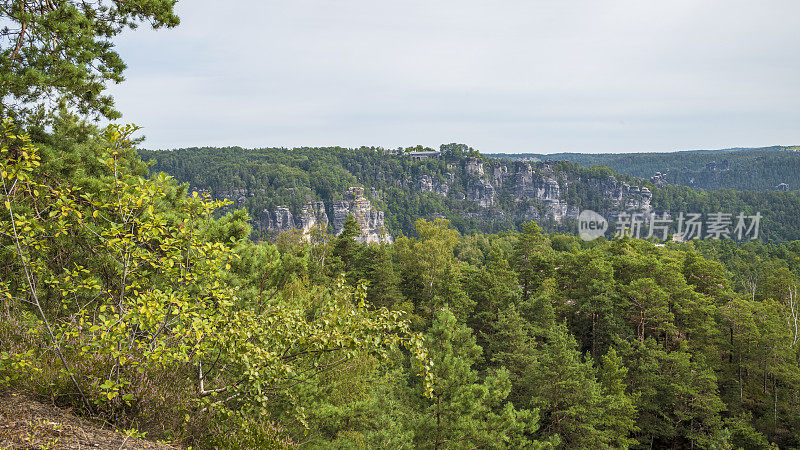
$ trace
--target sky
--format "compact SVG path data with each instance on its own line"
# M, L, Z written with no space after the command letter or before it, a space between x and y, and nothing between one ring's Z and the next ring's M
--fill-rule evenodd
M124 83L109 88L126 123L142 125L147 149L165 149L206 146L277 147L322 146L376 146L391 148L461 142L486 153L641 152L800 144L800 1L674 0L655 2L636 0L421 0L228 0L182 0L175 6L182 22L178 28L153 30L143 26L116 39L117 49L128 66Z

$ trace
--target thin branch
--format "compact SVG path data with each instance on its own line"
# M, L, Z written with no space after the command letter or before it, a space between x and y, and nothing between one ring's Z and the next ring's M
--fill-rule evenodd
M11 55L9 63L13 64L15 59L17 56L22 46L27 28L27 22L22 22L21 26L22 26L19 36L16 43L15 48ZM22 1L23 9L25 9L26 3Z
M20 239L16 227L16 223L10 202L7 202L7 209L9 213L16 249L22 265L26 280L28 286L35 305L42 319L55 350L65 370L81 396L89 412L93 411L92 405L88 400L67 363L62 351L56 340L49 322L41 306L36 289L34 278L24 254L20 243ZM6 198L9 198L9 192L6 186L5 179L3 179L3 187Z

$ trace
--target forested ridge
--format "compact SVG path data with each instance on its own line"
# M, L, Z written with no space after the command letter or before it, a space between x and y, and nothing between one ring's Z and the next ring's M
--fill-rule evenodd
M325 202L341 200L350 186L363 186L374 207L387 211L386 222L387 231L393 235L415 233L414 223L417 218L445 217L461 232L494 232L517 229L522 221L514 216L530 207L529 202L515 202L508 192L500 193L495 210L503 212L480 215L486 210L467 197L469 189L477 184L477 179L464 169L466 161L477 159L490 165L499 162L482 156L479 152L463 144L442 145L442 157L415 162L401 149L395 154L388 154L385 149L374 147L351 149L338 147L285 149L199 148L164 151L140 151L142 159L151 162L150 173L164 172L194 187L208 190L214 197L241 189L251 194L242 205L254 218L262 211L285 205L297 214L305 202L318 200ZM571 193L576 201L597 208L601 207L602 200L598 194L586 189L573 189ZM556 165L556 175L561 179L575 178L581 168L565 163ZM448 186L444 194L419 189L419 179L429 177L433 186ZM552 230L559 225L551 222L546 225ZM594 176L606 176L607 172L601 170Z
M393 198L380 173L444 175L450 157L495 163L460 145L441 160L413 161L380 155L374 150L315 149L271 153L284 160L246 167L249 156L217 166L180 166L188 151L174 153L174 169L214 182L266 188L281 203L342 195L340 188L354 184L381 189L384 208L397 201L399 233L393 243L362 244L356 219L349 215L339 236L316 227L308 234L292 229L266 239L253 239L249 212L149 167L141 158L139 129L131 124L100 127L86 117L117 117L111 98L102 94L106 82L121 80L123 65L108 39L142 21L157 27L177 25L173 2L59 2L3 3L0 11L9 22L0 51L0 197L0 399L21 391L133 436L194 448L631 448L800 449L800 324L798 320L800 241L787 238L797 231L797 213L795 193L699 192L675 186L653 192L653 200L690 208L774 207L786 242L689 241L660 243L627 238L586 242L571 234L547 233L537 222L511 223L499 230L482 231L480 222L456 222L430 217L448 197L429 192L414 197L398 187ZM611 169L554 162L548 176L587 180L610 179ZM575 185L564 194L579 206L603 205L604 199ZM63 444L51 439L40 446L50 448Z
M648 179L660 172L666 182L698 189L726 189L767 191L776 190L781 184L785 184L787 190L799 190L800 186L797 175L800 171L800 146L774 146L759 148L740 148L720 150L697 150L660 153L607 153L603 154L579 153L535 154L531 153L509 154L494 154L490 156L508 159L556 159L574 162L585 166L597 164L609 167L621 173Z
M375 207L385 211L387 232L394 235L415 233L414 222L417 218L447 218L460 233L492 233L516 230L527 220L525 213L532 204L543 208L542 203L535 200L517 201L510 186L502 186L496 189L496 201L488 208L481 207L469 196L480 180L464 169L471 160L480 159L488 178L494 167L503 167L506 163L499 159L488 157L463 144L446 144L441 146L442 158L414 161L402 152L389 155L385 149L374 147L351 149L338 147L289 149L283 148L248 149L238 148L198 148L164 151L140 151L141 158L151 163L150 174L164 172L197 189L205 189L213 195L224 197L238 190L248 193L237 206L244 207L255 220L262 211L286 204L296 215L307 201L340 201L351 186L363 186ZM800 230L795 223L800 214L800 191L770 191L722 189L704 190L669 184L656 184L647 179L631 177L600 165L581 166L574 162L553 160L547 164L562 187L560 198L573 208L608 212L611 193L599 186L609 177L634 186L647 187L652 193L651 205L658 214L668 210L676 217L679 212L708 214L717 212L754 214L758 212L764 217L759 239L783 242L800 239ZM539 224L548 232L576 232L575 220L552 221L543 210ZM448 186L445 192L433 192L420 189L418 180L428 176L433 186Z
M479 155L474 151L465 155L460 146L455 146L440 159L414 161L401 155L387 155L384 149L369 147L351 149L338 147L289 149L197 148L166 151L140 151L142 159L153 163L150 167L151 173L164 172L191 186L208 190L213 196L241 189L254 193L243 205L253 217L263 210L285 205L297 213L306 202L317 200L327 202L341 200L350 186L364 186L375 208L388 210L387 229L392 234L413 233L415 219L440 214L450 217L463 229L479 229L480 225L466 218L464 214L479 211L479 207L472 202L463 198L468 177L463 170L452 170L452 166L461 164L467 157ZM447 183L447 173L453 173L457 180L446 197L432 192L421 192L415 185L420 176L430 176L434 183ZM480 224L505 229L515 226L513 221L501 221L496 224ZM369 194L369 188L380 189L380 196L376 198Z

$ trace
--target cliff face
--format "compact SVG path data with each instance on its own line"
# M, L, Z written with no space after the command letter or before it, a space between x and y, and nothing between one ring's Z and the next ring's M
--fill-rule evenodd
M447 179L443 182L439 182L428 175L421 175L417 183L417 189L423 192L433 192L442 196L447 196L451 187L454 182L454 176L452 173L448 173Z
M288 207L278 207L273 210L264 210L254 223L255 227L265 229L272 232L281 232L293 229L299 229L307 233L314 227L320 227L326 230L330 224L334 235L339 235L342 231L347 218L351 213L361 229L361 235L355 239L363 243L393 242L392 237L386 231L384 216L384 212L375 210L369 200L364 197L364 190L360 187L353 187L348 190L345 201L331 202L331 213L332 220L330 220L323 202L309 202L303 206L298 216L294 216Z
M553 162L504 161L494 160L487 162L477 158L470 158L447 164L446 170L438 173L422 173L415 176L406 171L400 178L385 172L375 173L375 181L406 190L430 193L457 201L467 200L481 208L462 213L467 217L491 221L511 219L515 221L528 220L563 222L564 218L576 218L582 209L595 209L602 214L613 215L618 212L631 211L647 214L652 210L650 203L653 194L646 188L628 184L610 176L561 169ZM297 229L307 233L314 227L321 227L337 235L342 232L346 218L352 214L362 230L358 240L362 242L393 242L386 230L384 211L375 210L361 187L350 187L343 200L324 203L320 201L308 202L297 210L282 206L253 214L253 226L258 230L274 233ZM246 205L248 198L264 194L258 190L234 189L229 191L215 193L215 197L231 199L238 208ZM384 192L371 186L368 192L371 199L378 199ZM437 211L430 218L445 217Z
M295 219L289 208L285 207L279 207L272 211L265 210L261 222L265 228L278 232L287 231L293 228L297 228Z
M306 232L310 231L314 227L318 227L324 229L328 228L329 221L325 206L323 202L318 201L316 202L310 202L303 206L300 216L297 221L297 228L299 228Z
M487 167L482 161L476 158L470 158L463 163L465 178L462 194L457 198L466 198L487 210L479 215L486 217L504 218L510 213L500 209L498 205L498 195L507 194L517 203L525 201L533 201L538 206L532 206L521 215L524 220L541 220L550 218L560 223L564 218L576 218L581 208L576 204L568 204L566 192L571 185L580 183L579 189L587 190L592 197L604 200L609 210L634 210L638 212L649 213L651 209L650 202L652 195L649 189L629 185L611 176L602 178L572 179L557 176L550 162L531 163L519 161L508 163L493 164ZM419 190L432 192L446 196L453 186L454 178L451 172L446 182L438 185L427 175L421 176L417 183Z
M364 190L360 187L351 187L348 191L347 200L332 203L333 214L333 231L335 235L340 234L344 228L344 222L351 213L361 229L361 236L356 239L360 242L372 243L383 242L392 242L392 238L385 230L384 212L373 209L370 201L363 196Z

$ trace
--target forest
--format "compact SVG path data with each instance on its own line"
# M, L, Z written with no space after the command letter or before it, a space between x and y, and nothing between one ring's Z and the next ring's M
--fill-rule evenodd
M709 190L720 189L771 191L776 190L780 184L786 184L787 190L799 190L800 186L797 175L800 170L800 153L797 146L775 146L759 148L740 148L720 150L695 150L664 153L628 153L620 154L560 153L544 155L527 153L509 154L494 154L490 156L506 159L532 159L536 160L553 159L569 161L586 166L593 165L601 165L629 175L648 179L658 172L664 174L664 178L668 183Z
M415 219L445 217L461 234L490 233L518 230L526 220L525 213L532 204L543 208L542 201L515 201L513 187L507 186L497 189L497 201L489 208L483 208L469 198L470 192L480 185L480 180L466 171L465 166L471 159L481 160L487 175L496 167L508 167L506 161L486 156L465 144L441 145L441 158L416 161L374 146L352 149L338 147L245 149L241 148L195 148L163 151L141 150L141 159L150 162L150 174L163 172L197 189L205 190L217 198L238 190L249 195L237 206L245 208L255 220L262 212L285 204L296 214L307 201L340 201L350 186L363 186L367 192L374 189L373 206L387 213L387 231L392 235L415 235ZM572 207L601 211L610 210L608 194L598 187L609 177L634 186L647 187L653 194L651 204L659 214L664 211L708 214L718 211L753 214L759 212L764 216L761 239L767 241L787 242L800 239L800 229L794 223L800 215L800 190L773 191L721 189L705 190L671 184L657 185L648 180L616 172L608 167L596 165L582 166L570 161L552 161L553 175L563 187L561 197ZM548 232L576 232L574 221L557 222L542 216L539 224ZM434 186L449 186L445 194L421 190L417 182L422 177L429 177ZM267 237L259 231L256 237Z
M148 166L153 153L140 150L140 129L133 125L98 125L91 117L118 118L112 98L104 94L105 82L121 81L124 65L108 39L143 22L159 28L178 25L171 1L155 0L146 2L3 2L1 12L17 28L5 30L0 58L0 197L0 393L27 394L129 435L186 448L537 448L541 449L656 448L763 449L800 447L800 352L798 314L800 270L797 193L701 192L674 185L654 192L654 201L701 209L723 206L775 209L769 216L785 234L768 242L720 240L660 243L628 238L585 241L529 221L492 230L469 227L410 208L394 219L400 232L393 243L359 244L359 223L350 215L338 237L323 229L285 231L266 240L253 235L250 212ZM279 159L250 172L246 167L204 172L178 158L159 163L222 183L261 185L270 176L312 196L340 196L340 188L358 181L370 188L371 161L395 177L447 169L448 158L485 158L456 145L443 160L417 162L373 156L374 150L321 149L275 152ZM585 179L610 176L612 169L563 163L554 172ZM601 200L575 188L571 194L586 206ZM399 190L383 204L393 214L406 191ZM292 202L292 195L259 201ZM352 158L345 167L330 162Z
M516 232L462 235L445 220L416 220L414 237L399 237L394 244L368 245L356 243L357 224L350 219L339 237L320 232L310 241L299 232L286 232L273 241L252 242L245 210L232 210L218 218L212 213L219 205L164 176L149 177L129 138L134 128L114 128L100 132L63 117L48 143L33 143L9 121L4 122L3 311L0 377L4 386L52 397L125 429L134 428L152 438L202 447L423 448L493 447L620 448L761 448L797 446L798 408L797 287L800 268L800 243L735 245L732 241L656 244L632 239L586 242L572 235L546 234L533 222Z

